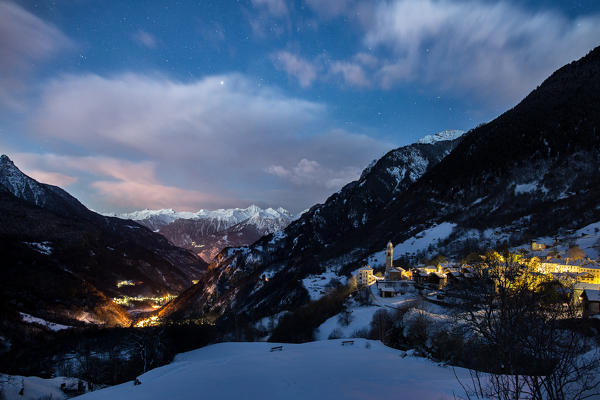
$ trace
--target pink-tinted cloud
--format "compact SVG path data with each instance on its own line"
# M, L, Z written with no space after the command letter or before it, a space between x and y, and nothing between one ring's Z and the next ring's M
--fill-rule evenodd
M198 190L190 190L176 187L161 183L156 174L156 164L148 161L134 162L107 157L93 157L69 156L52 154L16 153L11 155L16 164L27 174L37 180L65 188L79 180L75 177L62 172L67 171L73 175L82 174L88 175L86 188L92 189L91 207L105 211L114 209L159 208L173 208L179 210L196 210L203 207L234 206L242 205L239 201Z
M129 181L96 181L91 184L91 187L97 190L97 193L105 207L112 206L117 209L126 208L143 209L147 208L154 209L172 208L176 210L194 211L199 209L206 205L211 205L211 208L218 207L230 207L239 206L239 203L231 199L222 199L200 191L183 189L171 186L143 182Z
M24 170L23 172L34 179L42 183L58 186L64 188L76 182L77 178L72 176L56 172L47 171L39 170Z

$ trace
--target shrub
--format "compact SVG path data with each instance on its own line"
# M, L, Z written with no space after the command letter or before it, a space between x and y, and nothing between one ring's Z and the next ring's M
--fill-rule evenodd
M328 338L329 340L342 338L343 337L343 333L339 328L335 328L329 335Z

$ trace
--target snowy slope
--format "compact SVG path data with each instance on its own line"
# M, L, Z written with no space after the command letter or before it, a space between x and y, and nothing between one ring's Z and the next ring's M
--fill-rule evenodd
M29 377L0 374L0 397L4 400L36 400L45 399L60 400L69 398L70 397L59 388L64 384L69 388L77 388L80 380L76 378L64 377L58 377L47 379L36 377ZM82 381L84 388L87 386L84 381ZM23 388L23 393L21 396L19 393Z
M533 240L538 243L544 244L548 247L544 250L531 252L534 256L544 257L553 253L557 253L564 258L568 257L568 252L571 246L577 246L584 251L586 257L597 260L600 258L600 221L590 224L568 233L551 237L539 237ZM529 251L531 248L529 243L513 247L514 252L522 249Z
M430 246L435 246L441 241L449 237L456 225L455 223L442 222L444 223L437 224L416 234L403 242L394 246L394 253L395 257L403 255L412 254L426 249ZM385 261L385 249L369 256L368 260L372 265L377 266L383 265Z
M25 174L17 167L7 155L0 155L0 187L20 199L38 206L52 211L60 215L67 215L71 217L79 216L90 219L90 211L77 200L59 187L38 182Z
M122 399L188 399L207 398L230 399L388 399L393 398L416 399L452 399L454 394L460 395L462 391L452 368L439 366L430 360L407 356L404 352L389 348L377 341L355 339L353 345L342 346L341 340L324 341L301 344L283 344L283 351L269 352L274 343L221 343L178 355L173 363L151 371L140 377L141 385L135 386L130 382L84 395L81 399L115 400ZM457 367L456 374L466 382L468 378L468 372Z
M23 174L5 154L0 157L0 169L2 172L0 175L0 183L10 192L17 197L26 199L37 205L43 205L45 202L45 190L43 185Z
M27 323L39 325L45 327L50 330L54 331L58 331L72 328L69 326L58 324L53 322L47 321L41 318L35 317L29 314L23 313L21 312L20 314L22 321Z
M430 135L428 135L419 140L417 143L426 144L430 144L441 141L453 140L463 135L467 131L459 130L446 130Z

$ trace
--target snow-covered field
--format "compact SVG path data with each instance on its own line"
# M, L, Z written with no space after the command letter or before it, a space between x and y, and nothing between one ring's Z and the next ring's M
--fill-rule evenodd
M40 325L45 327L53 331L58 331L71 328L72 327L68 326L47 321L43 319L21 312L20 315L24 322L29 323Z
M406 399L451 399L462 394L461 387L455 376L452 368L441 366L427 359L408 356L405 352L389 348L377 341L354 339L354 345L342 345L342 340L321 341L302 344L283 344L283 351L270 352L274 343L221 343L178 355L173 363L150 371L139 377L141 384L137 386L130 382L87 394L78 398L105 400L134 399L192 399L205 398L228 399L383 399L399 398ZM457 375L466 382L469 378L466 370L456 368Z
M340 334L340 337L347 338L352 337L357 330L368 329L374 313L382 308L378 306L366 306L364 307L357 307L349 310L350 314L350 323L346 326L340 323L338 314L328 319L322 324L318 328L315 333L315 338L318 340L326 340L333 331L337 329Z
M37 377L28 377L0 374L0 398L4 400L32 400L47 399L58 400L67 399L68 397L60 388L63 382L67 387L77 389L79 380L75 378L58 377L50 379L45 379ZM85 388L85 382L81 382L83 383ZM18 394L22 391L22 394Z
M314 275L310 275L303 279L302 282L303 285L309 293L311 300L318 300L326 294L328 290L327 286L331 281L332 279L341 281L339 283L345 284L347 279L343 276L339 276L337 272L330 270L328 270L322 274Z

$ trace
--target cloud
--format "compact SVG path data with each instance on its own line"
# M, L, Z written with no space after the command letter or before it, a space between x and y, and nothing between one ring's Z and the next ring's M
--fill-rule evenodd
M271 165L265 170L269 173L289 181L295 185L300 186L307 186L318 185L330 190L338 189L348 183L359 178L362 169L355 167L348 167L337 170L322 167L319 162L303 158L294 166L288 169L280 165Z
M306 3L318 14L322 17L329 18L337 16L348 13L352 9L355 2L354 0L306 0Z
M276 17L280 17L284 16L288 14L288 9L284 0L251 0L253 5L258 8L264 9L270 14Z
M40 170L28 170L24 171L27 175L40 182L61 187L63 188L68 186L76 182L77 178L72 176L56 172L52 172Z
M206 205L211 208L224 207L235 207L241 204L231 199L223 199L201 191L195 190L188 190L166 185L139 182L135 181L95 181L90 186L96 189L101 198L104 207L111 207L120 208L125 205L135 209L140 209L144 208L157 209L172 208L178 210L196 210L200 208L200 205Z
M111 210L126 208L138 209L145 208L172 208L182 210L196 210L202 205L207 205L214 208L218 207L239 206L241 202L197 190L189 190L160 183L156 173L157 164L150 161L135 162L110 157L96 156L73 156L48 153L43 154L31 153L15 153L12 157L17 165L28 175L39 181L65 188L81 179L62 173L67 172L73 175L82 175L82 180L86 181L85 191L92 191L92 195L87 199L90 207L97 209Z
M600 15L595 15L571 19L554 12L532 12L507 2L432 0L400 0L392 2L383 2L378 4L371 20L365 25L364 46L371 49L378 54L382 65L372 71L376 83L385 89L408 82L417 82L431 84L444 89L473 93L488 100L513 101L520 99L557 68L583 55L600 42Z
M496 106L507 106L521 99L554 71L563 65L581 57L600 43L600 15L569 17L554 11L535 11L510 1L462 0L394 0L386 1L334 0L330 1L306 0L307 5L322 18L343 18L349 29L356 28L361 39L353 50L354 55L346 58L325 60L321 68L329 73L321 79L333 79L340 75L346 85L391 90L404 85L416 83L420 85L461 95L472 95Z
M67 75L49 82L43 86L39 107L33 110L31 123L34 140L41 140L53 153L67 157L55 165L62 165L64 169L38 168L81 178L78 185L85 183L81 175L92 173L96 175L86 180L97 196L104 193L105 204L113 197L113 206L122 209L165 207L192 209L248 204L254 202L300 210L322 200L358 174L372 159L388 151L393 145L367 136L333 129L326 107L322 104L287 96L276 88L260 86L238 74L210 76L191 82L180 82L158 75L127 74L105 77L90 74L81 76ZM95 156L76 163L70 155L74 150ZM277 166L292 173L294 178L284 179L277 172ZM299 184L303 185L302 193L296 192Z
M11 2L0 2L0 105L15 107L21 107L18 97L25 89L25 80L38 63L42 62L62 50L72 46L72 42L54 26L45 22L21 7Z
M365 87L370 86L370 82L367 78L364 71L362 66L356 63L346 62L341 62L337 61L332 63L330 67L330 71L334 74L341 74L348 85L359 87Z
M133 40L142 45L148 48L152 49L156 47L157 43L157 41L155 37L151 34L143 30L137 30L132 36Z
M276 67L284 71L297 79L301 87L308 87L314 82L317 77L317 71L318 69L316 65L298 56L286 51L280 51L272 56L272 59Z

